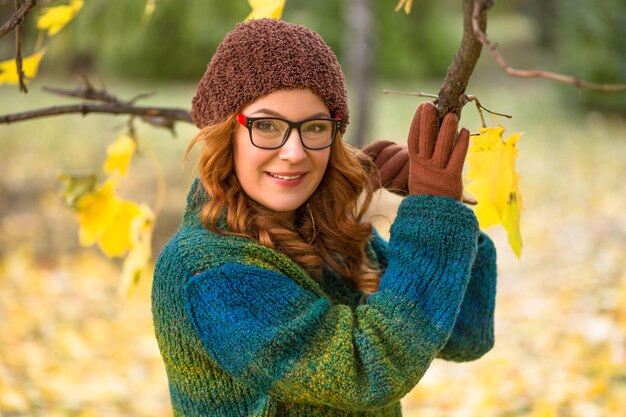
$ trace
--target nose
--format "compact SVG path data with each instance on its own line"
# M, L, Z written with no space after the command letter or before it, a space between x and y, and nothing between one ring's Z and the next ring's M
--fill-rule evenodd
M306 151L301 142L297 129L292 128L286 141L283 146L279 150L279 158L290 162L295 164L304 160L307 156Z

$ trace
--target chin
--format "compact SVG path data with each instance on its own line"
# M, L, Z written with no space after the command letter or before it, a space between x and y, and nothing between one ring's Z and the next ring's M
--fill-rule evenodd
M303 203L297 204L295 203L291 204L285 203L287 204L277 204L273 203L275 204L266 205L264 204L266 207L276 212L281 213L291 213L296 211L302 204Z

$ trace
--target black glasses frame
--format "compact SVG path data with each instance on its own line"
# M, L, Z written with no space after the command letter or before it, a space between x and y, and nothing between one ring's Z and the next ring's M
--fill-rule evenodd
M294 128L298 131L298 135L302 145L305 149L314 150L321 150L330 147L334 141L337 133L341 126L341 118L337 115L332 118L315 118L303 120L298 122L294 122L280 117L248 117L240 113L237 116L237 121L249 131L249 137L252 144L254 146L261 149L272 150L280 148L285 144ZM254 122L260 120L279 120L285 122L289 127L286 131L284 136L280 144L274 147L263 147L255 144L252 138L252 126ZM302 139L301 126L304 124L316 120L332 121L332 134L330 143L324 147L314 148L307 146Z

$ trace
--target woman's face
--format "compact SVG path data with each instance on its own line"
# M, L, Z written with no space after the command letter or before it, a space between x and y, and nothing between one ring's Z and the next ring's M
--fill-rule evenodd
M246 194L257 202L268 208L291 216L314 192L323 178L330 155L330 148L318 150L310 150L303 147L297 129L292 129L284 145L277 149L269 150L256 147L251 143L249 130L238 122L234 134L233 148L235 173ZM280 117L294 122L318 117L327 118L331 117L329 110L323 101L309 89L299 90L279 90L259 98L242 109L241 114L247 117Z

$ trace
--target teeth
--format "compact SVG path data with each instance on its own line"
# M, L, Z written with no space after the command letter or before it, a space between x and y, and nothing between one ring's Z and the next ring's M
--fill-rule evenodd
M269 173L271 176L277 178L287 180L292 180L297 179L301 177L301 175L291 176L284 176L278 175L271 173Z

